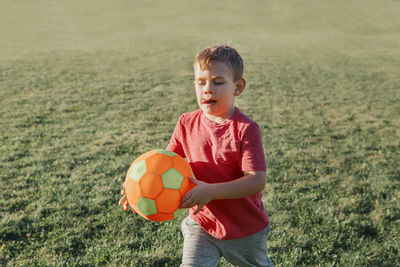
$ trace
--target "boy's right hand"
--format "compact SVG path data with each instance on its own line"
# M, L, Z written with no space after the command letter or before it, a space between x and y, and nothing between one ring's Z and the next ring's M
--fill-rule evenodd
M195 215L200 212L204 205L208 204L208 203L214 199L213 192L214 191L210 189L214 186L211 184L194 179L191 177L189 177L190 181L193 186L184 196L181 201L181 203L180 207L183 208L190 208L196 206L198 206L197 207L193 214Z
M122 187L121 194L122 196L120 200L119 201L119 206L123 207L126 211L129 210L129 204L125 193L124 184L123 185L123 189Z

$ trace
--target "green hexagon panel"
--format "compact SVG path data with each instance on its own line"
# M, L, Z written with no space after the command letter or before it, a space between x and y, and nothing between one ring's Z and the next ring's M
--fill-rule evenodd
M136 205L137 208L144 214L148 216L151 215L156 214L158 211L155 202L155 200L150 199L141 197L138 201Z
M166 188L175 189L179 189L182 183L184 178L182 174L177 171L176 169L172 168L170 169L161 175L164 187Z
M130 178L136 181L138 181L142 175L146 172L146 164L144 160L142 161L136 162L132 168L131 173L130 171L129 178Z
M158 149L157 152L168 156L172 156L170 157L177 155L177 154L171 151L166 150L162 149Z

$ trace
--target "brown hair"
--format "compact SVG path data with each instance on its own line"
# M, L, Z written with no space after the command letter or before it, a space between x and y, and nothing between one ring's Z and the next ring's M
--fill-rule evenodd
M209 68L212 63L217 62L222 62L227 64L231 69L233 74L234 82L242 78L243 72L243 61L236 49L228 45L213 45L208 47L196 55L194 63L199 63L200 69L203 70Z

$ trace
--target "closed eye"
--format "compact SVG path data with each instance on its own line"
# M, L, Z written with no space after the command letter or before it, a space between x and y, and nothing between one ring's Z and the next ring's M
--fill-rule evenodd
M205 80L195 80L194 83L198 85L203 86L207 84L207 81ZM223 80L212 80L212 83L215 85L221 85L225 84L225 81Z
M221 85L225 83L224 81L219 80L215 80L212 82L216 85Z
M195 80L194 83L198 85L205 85L206 83L206 81L202 80Z

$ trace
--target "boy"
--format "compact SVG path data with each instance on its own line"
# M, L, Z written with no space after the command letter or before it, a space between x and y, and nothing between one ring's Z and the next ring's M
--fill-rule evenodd
M262 193L265 183L265 174L266 168L260 130L257 124L234 106L235 97L242 93L246 83L243 77L243 60L235 49L226 45L208 47L196 56L194 64L195 87L199 110L183 114L180 118L169 143L167 149L187 158L196 177L192 181L197 185L183 197L180 208L190 208L189 216L181 224L184 240L182 266L217 266L222 256L234 266L273 266L267 255L267 237L269 230L269 219L262 202Z

